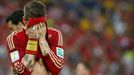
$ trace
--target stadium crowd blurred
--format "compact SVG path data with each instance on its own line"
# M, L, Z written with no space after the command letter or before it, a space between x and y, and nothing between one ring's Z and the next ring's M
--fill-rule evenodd
M62 70L60 75L75 75L76 69L77 63L83 61L89 64L90 65L90 69L89 70L91 74L92 75L134 75L134 24L134 13L134 6L133 1L129 0L40 0L45 3L47 7L48 19L47 21L49 26L52 26L62 31L64 39L65 53L65 64ZM7 59L6 41L5 43L6 38L9 33L9 30L5 21L6 17L15 10L19 9L23 9L24 4L29 1L27 0L0 0L0 53L0 75L10 75L9 66Z

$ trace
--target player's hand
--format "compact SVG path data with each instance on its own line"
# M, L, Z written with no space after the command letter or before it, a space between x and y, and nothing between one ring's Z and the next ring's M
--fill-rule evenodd
M23 63L21 63L18 61L19 62L15 62L13 66L13 70L18 74L22 74L24 71L25 67Z
M42 23L40 23L37 27L38 31L39 39L45 39L46 35L46 26L44 22Z
M47 29L45 23L40 23L38 30L39 28L38 32L39 36L39 46L41 50L42 55L45 56L48 52L49 54L50 48L46 39L46 33Z
M31 27L26 30L26 34L27 34L29 38L37 39L41 38L45 39L46 33L46 27L45 23L40 23L37 25L35 25Z
M36 26L33 26L29 28L26 30L26 35L27 33L28 38L34 39L38 39L39 38L38 33L37 26L39 25L34 25Z

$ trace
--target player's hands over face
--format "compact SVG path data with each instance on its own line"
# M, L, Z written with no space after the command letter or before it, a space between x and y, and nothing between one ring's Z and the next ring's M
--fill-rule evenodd
M45 38L46 34L46 27L45 23L40 23L37 25L35 25L31 27L26 30L26 34L27 34L29 38L37 39L41 38Z
M26 30L26 35L27 33L28 38L37 39L38 39L39 35L38 37L37 25L33 26L29 28Z
M39 39L44 38L45 40L46 32L46 27L45 23L40 23L37 28L38 30Z

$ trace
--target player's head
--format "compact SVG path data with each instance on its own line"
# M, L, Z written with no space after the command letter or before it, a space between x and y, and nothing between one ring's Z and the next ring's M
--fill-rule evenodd
M22 24L23 10L17 10L15 11L10 15L7 17L6 21L11 32L15 31L21 28Z
M26 34L29 35L29 34L32 35L35 33L37 33L38 36L37 30L38 31L40 27L41 25L42 27L42 24L45 29L45 31L47 26L45 25L47 25L46 22L46 17L45 19L46 13L46 6L42 3L38 1L31 1L27 3L24 7L24 16L26 27Z
M24 18L27 22L30 18L38 18L44 16L45 18L46 14L46 6L42 3L38 1L31 1L27 3L24 7Z
M90 68L91 70L89 63L88 62L84 62L83 61L79 62L76 66L76 75L91 75L90 72Z

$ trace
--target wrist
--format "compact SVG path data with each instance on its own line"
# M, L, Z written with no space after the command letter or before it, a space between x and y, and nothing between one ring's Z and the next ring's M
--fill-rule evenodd
M46 40L44 39L41 40L40 38L39 44L41 51L42 55L44 56L49 53L50 49L48 44Z
M43 36L44 37L40 37L39 40L44 41L47 39Z
M34 63L35 63L35 55L29 54L25 54L25 55L22 59L22 61L21 61L30 72L32 71Z
M46 39L45 38L41 38L40 37L39 42L44 43L42 42L46 42Z

